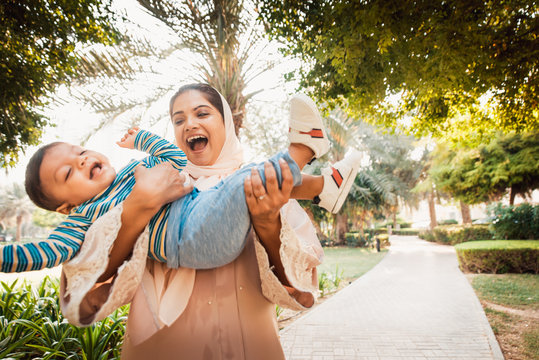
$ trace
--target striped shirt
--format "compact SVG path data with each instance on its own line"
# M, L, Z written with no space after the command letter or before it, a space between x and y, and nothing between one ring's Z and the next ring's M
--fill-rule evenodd
M87 231L98 218L127 198L135 183L134 171L137 165L142 164L149 168L166 161L170 162L172 166L180 171L185 167L187 161L184 152L163 138L141 129L137 134L135 140L135 148L151 155L139 161L133 160L127 166L120 170L110 186L102 192L71 210L67 217L49 236L46 240L23 244L12 244L0 247L0 263L2 272L19 272L54 267L73 258L77 253L82 245ZM165 243L165 237L170 204L166 204L154 215L149 224L150 235L149 256L157 261L166 262Z

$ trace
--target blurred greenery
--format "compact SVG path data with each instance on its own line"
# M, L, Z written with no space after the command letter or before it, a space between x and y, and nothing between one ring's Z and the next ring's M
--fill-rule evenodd
M0 167L10 167L16 164L19 154L29 145L38 145L43 127L50 122L38 110L46 103L46 98L57 86L70 78L76 70L79 59L74 50L83 43L89 44L96 43L111 44L120 37L111 24L110 0L83 0L74 2L70 0L5 0L0 3L0 82L2 86L2 96L0 100Z
M454 0L410 1L406 0L388 1L379 0L357 1L295 1L259 0L260 17L271 37L283 43L282 49L285 54L296 56L303 61L302 69L288 76L300 78L302 87L311 89L318 98L334 105L348 103L350 111L374 122L392 128L400 128L417 135L431 134L442 137L465 138L490 134L493 130L512 131L536 130L539 126L539 115L537 98L539 46L537 8L536 2L531 0L483 1ZM400 100L387 100L391 95Z

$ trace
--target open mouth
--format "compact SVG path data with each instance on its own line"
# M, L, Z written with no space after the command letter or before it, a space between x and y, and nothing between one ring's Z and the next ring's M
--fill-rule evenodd
M187 143L191 150L195 151L199 151L204 149L208 143L208 139L204 136L200 135L196 135L187 139Z
M98 175L102 168L102 164L98 163L94 163L90 171L90 178L91 180L94 176Z

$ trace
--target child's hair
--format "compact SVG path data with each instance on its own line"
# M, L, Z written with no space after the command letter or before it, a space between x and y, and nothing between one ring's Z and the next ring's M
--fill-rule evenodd
M224 122L224 115L223 104L219 92L208 84L198 83L183 85L171 98L170 102L169 109L170 116L172 116L173 104L177 97L186 92L192 90L201 92L208 102L214 106L220 113Z
M25 188L28 195L32 202L39 207L48 210L55 211L61 204L45 194L42 187L40 176L40 170L43 159L49 149L61 143L59 142L53 142L39 148L36 153L32 156L26 168L25 183Z

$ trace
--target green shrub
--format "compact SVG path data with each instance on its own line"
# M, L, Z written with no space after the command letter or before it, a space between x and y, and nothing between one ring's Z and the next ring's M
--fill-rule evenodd
M377 239L380 240L380 247L382 248L390 246L389 237L389 235L385 234L381 234L376 236Z
M343 270L340 270L338 265L337 265L334 273L322 272L318 277L320 296L323 297L328 294L332 293L338 290L341 283L343 279Z
M420 231L416 229L413 229L409 228L411 229L397 230L393 230L392 233L394 235L413 236L418 235Z
M10 285L1 282L0 305L0 358L45 359L98 359L119 358L125 330L125 322L127 311L125 306L104 320L86 328L79 328L69 324L60 312L58 292L58 282L46 278L37 289L26 282L18 287L16 282Z
M505 206L499 203L489 209L490 215L493 219L491 227L496 239L539 239L539 205L531 205L527 203L524 203L517 206Z
M362 237L359 233L355 232L349 232L345 234L345 238L346 244L347 246L362 247L367 247L372 245L372 236L367 232L365 232L365 236Z
M480 224L475 225L444 225L435 227L432 231L428 230L420 233L419 237L425 240L445 244L450 244L452 245L464 242L479 240L489 240L493 238L488 225Z
M454 225L458 224L458 221L454 219L446 219L448 220L443 220L439 222L438 221L438 225Z
M460 266L463 271L478 273L539 273L539 241L531 240L494 240L492 241L478 241L468 242L456 245L455 248Z

